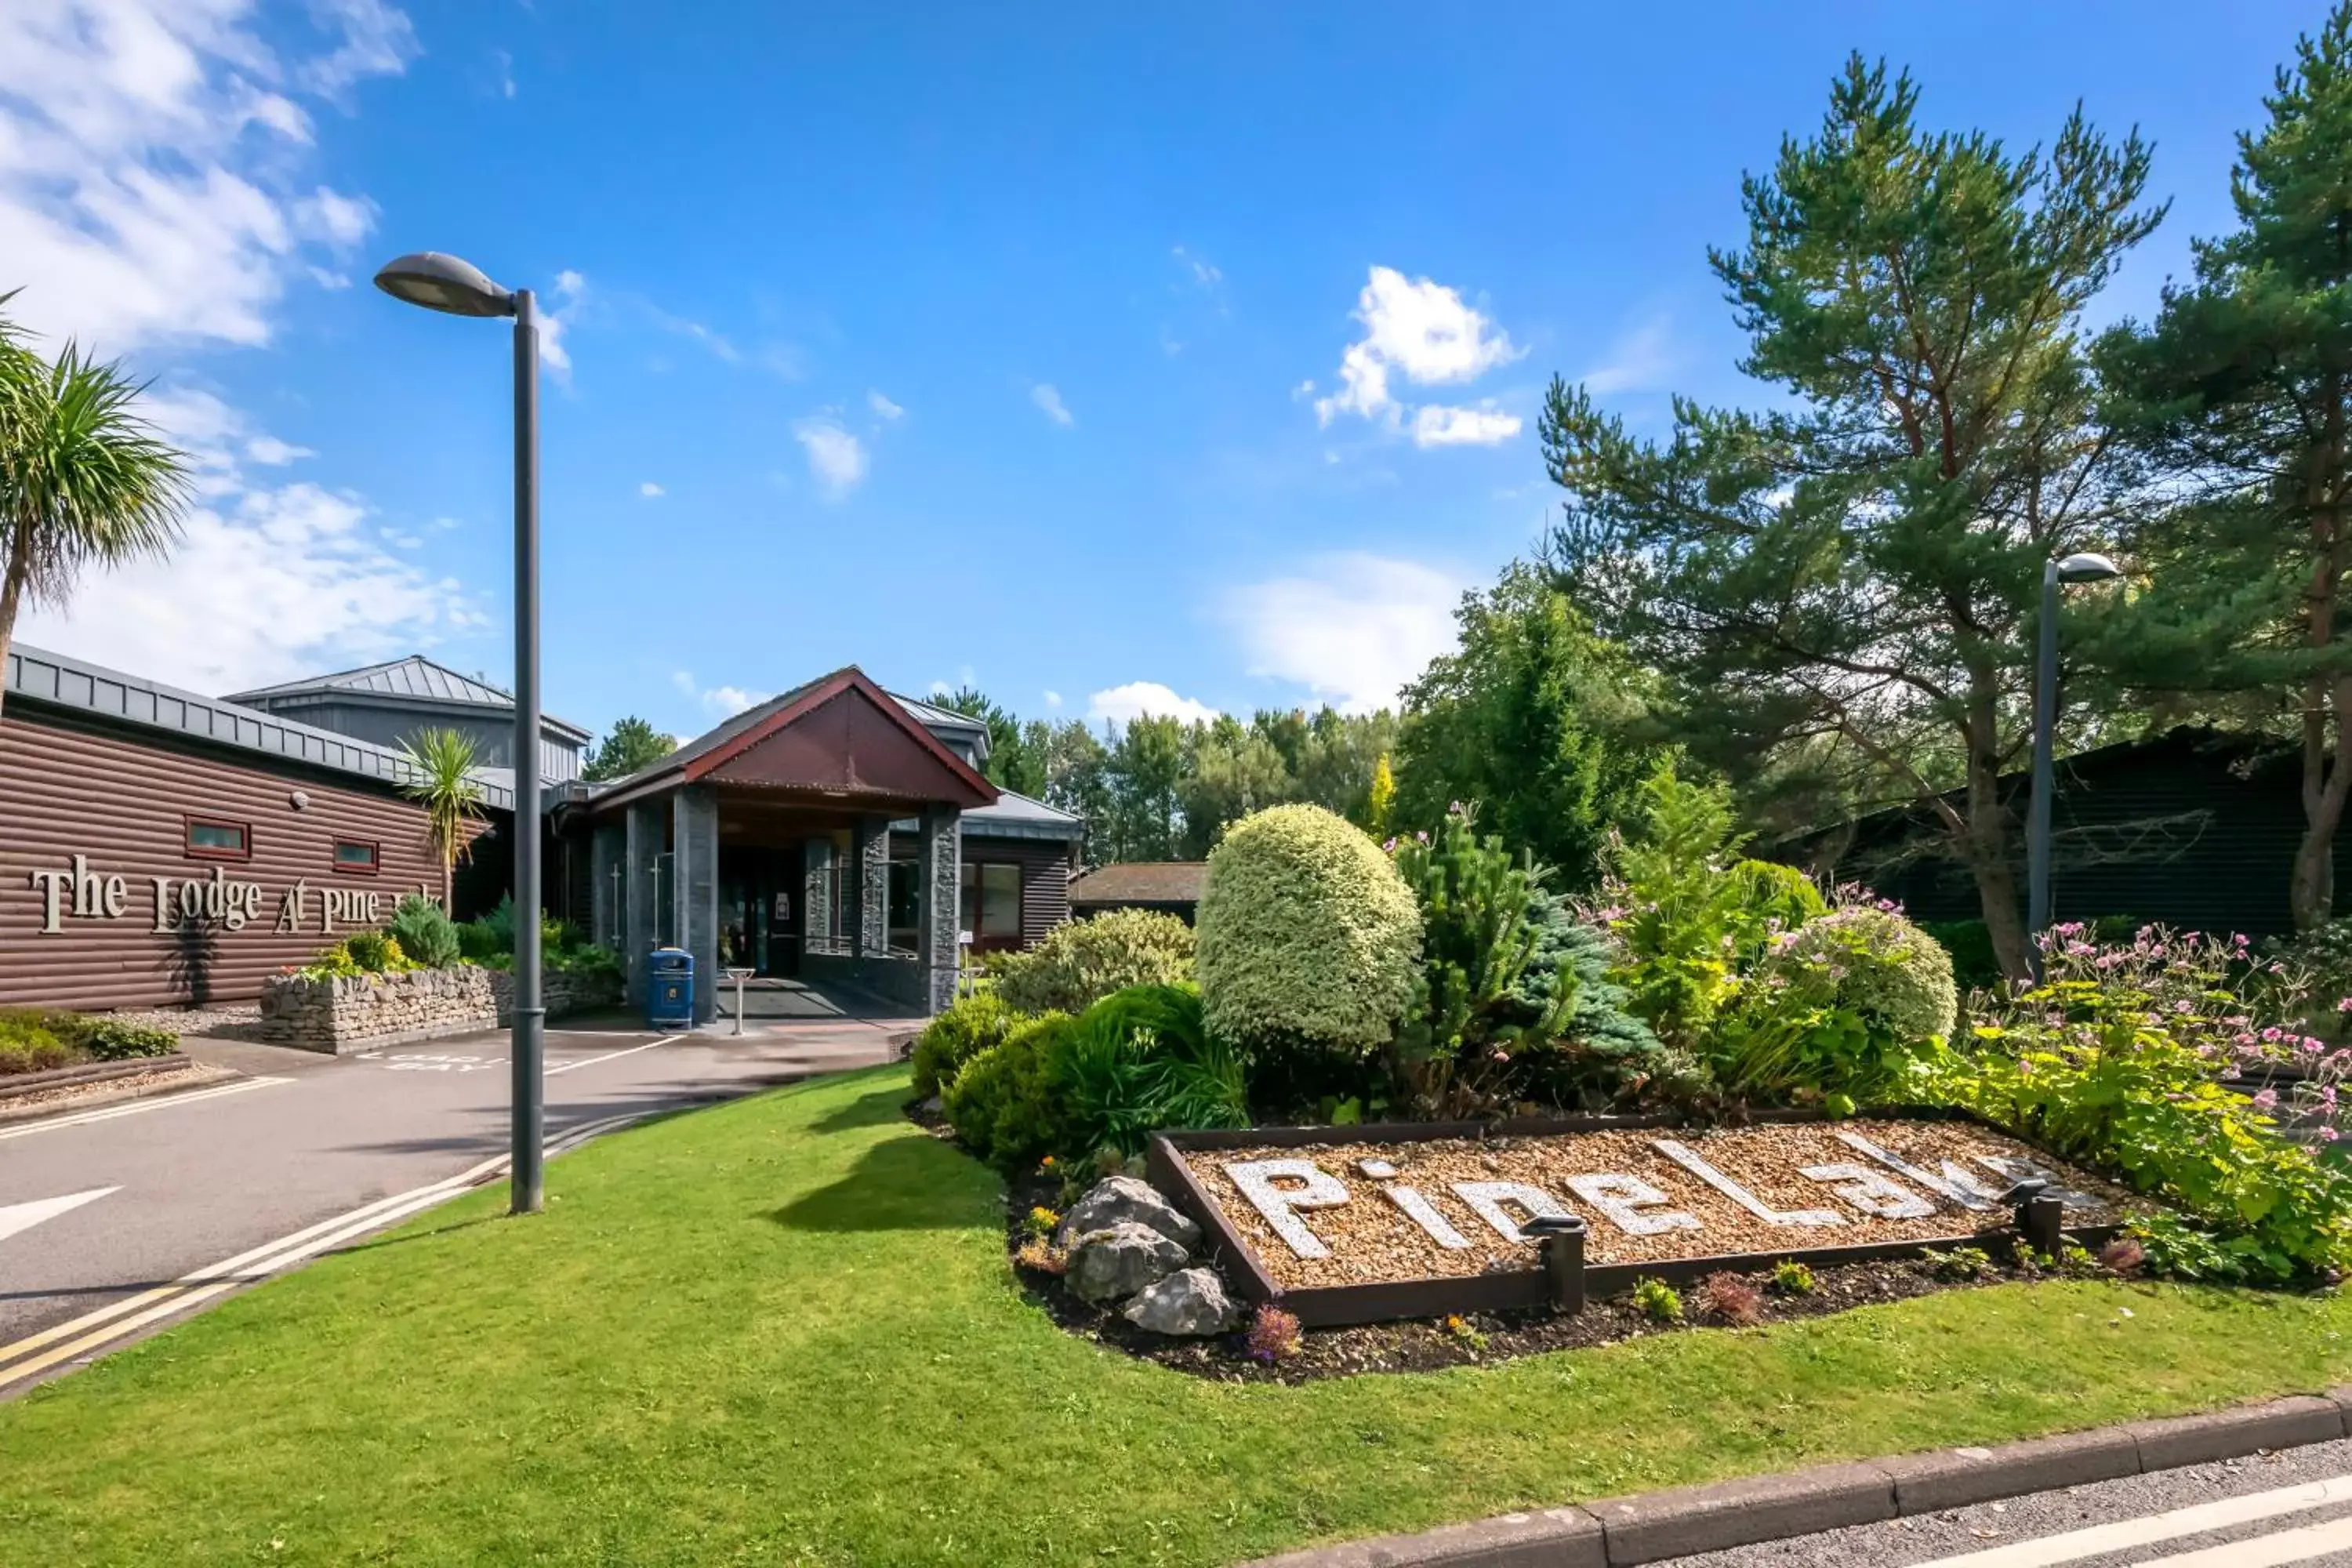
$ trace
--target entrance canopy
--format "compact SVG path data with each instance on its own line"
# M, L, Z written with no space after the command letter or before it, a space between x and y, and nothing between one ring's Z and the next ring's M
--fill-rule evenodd
M996 803L1000 792L888 694L853 666L805 684L732 719L637 773L593 790L585 803L597 935L616 942L627 959L633 997L640 994L645 954L664 942L685 947L698 961L697 1016L709 1018L721 965L856 985L929 1012L952 997L960 951L961 813ZM919 848L893 882L889 826L909 818L917 823ZM892 901L907 904L915 938L910 948L890 943Z

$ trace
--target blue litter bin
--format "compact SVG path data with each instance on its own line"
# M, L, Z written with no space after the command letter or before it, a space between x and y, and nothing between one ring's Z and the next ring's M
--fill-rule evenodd
M656 948L648 959L647 1018L651 1027L692 1027L694 1014L695 967L692 953L678 948Z

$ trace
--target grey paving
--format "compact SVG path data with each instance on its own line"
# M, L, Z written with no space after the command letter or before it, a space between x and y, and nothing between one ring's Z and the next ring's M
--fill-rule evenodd
M279 1081L213 1097L145 1102L136 1113L72 1125L57 1121L0 1128L0 1208L103 1188L117 1190L0 1240L0 1345L375 1201L449 1177L507 1149L508 1037L497 1032L341 1058L250 1044L191 1039L189 1054ZM898 1026L846 1021L766 1026L738 1038L702 1034L673 1039L638 1030L551 1030L546 1121L551 1137L593 1120L660 1111L893 1058Z
M2058 1489L2019 1498L1669 1560L1667 1568L1924 1568L1941 1560L2103 1524L2306 1482L2352 1475L2352 1442L2341 1438L2241 1459L2201 1464ZM2251 1542L2290 1530L2352 1515L2352 1500L2284 1517L2074 1560L2066 1568L2120 1568L2202 1549ZM2352 1568L2352 1551L2298 1560L2313 1568Z

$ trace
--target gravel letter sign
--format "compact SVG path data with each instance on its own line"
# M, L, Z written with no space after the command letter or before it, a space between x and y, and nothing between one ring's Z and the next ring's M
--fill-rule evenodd
M1343 1321L1540 1301L1538 1242L1520 1227L1536 1219L1573 1215L1586 1221L1585 1266L1604 1289L1644 1272L1688 1273L1694 1265L1960 1243L2011 1220L2001 1196L2020 1181L2042 1177L2064 1205L2068 1228L2101 1232L2124 1219L2126 1194L2001 1133L1968 1121L1872 1120L1779 1123L1700 1132L1623 1124L1578 1131L1429 1136L1403 1127L1280 1133L1179 1134L1160 1142L1154 1154L1163 1183L1200 1209L1263 1294L1277 1294L1313 1320Z

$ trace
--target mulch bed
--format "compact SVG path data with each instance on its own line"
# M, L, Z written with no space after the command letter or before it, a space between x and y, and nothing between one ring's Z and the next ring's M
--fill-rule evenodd
M1707 1312L1703 1287L1684 1289L1685 1322L1662 1326L1641 1314L1628 1296L1594 1300L1580 1314L1563 1317L1545 1310L1465 1314L1457 1320L1398 1321L1301 1331L1299 1352L1271 1365L1249 1356L1241 1332L1210 1340L1176 1340L1135 1328L1113 1308L1097 1307L1069 1292L1059 1275L1024 1265L1017 1255L1028 1238L1023 1224L1033 1206L1060 1208L1060 1186L1047 1178L1015 1184L1009 1189L1005 1243L1024 1293L1068 1331L1181 1372L1221 1382L1291 1384L1370 1373L1411 1373L1494 1363L1524 1355L1598 1346L1649 1335L1738 1327ZM1785 1295L1771 1289L1768 1275L1742 1277L1761 1293L1759 1327L1824 1316L1862 1306L1898 1301L1939 1291L2053 1278L2051 1271L2015 1265L2002 1247L1987 1246L1993 1266L1977 1279L1939 1279L1931 1262L1916 1259L1815 1268L1815 1289L1809 1295Z
M1243 1331L1213 1339L1178 1340L1135 1328L1113 1307L1098 1307L1072 1294L1058 1273L1028 1266L1020 1259L1032 1208L1063 1209L1061 1183L1049 1174L1008 1183L1004 1237L1009 1260L1024 1293L1067 1331L1177 1371L1219 1382L1292 1384L1366 1373L1424 1372L1456 1366L1487 1364L1525 1355L1599 1346L1640 1337L1741 1327L1708 1313L1705 1288L1695 1285L1681 1291L1686 1317L1681 1324L1660 1324L1641 1314L1628 1296L1592 1300L1576 1316L1543 1311L1468 1314L1448 1321L1405 1321L1301 1331L1298 1352L1270 1365L1249 1355ZM1769 1274L1742 1276L1760 1294L1759 1326L1765 1327L1950 1290L2054 1278L2052 1271L2017 1262L2001 1237L1988 1237L1984 1248L1992 1263L1975 1279L1940 1279L1929 1260L1915 1259L1816 1268L1811 1294L1785 1294L1771 1289ZM951 1142L953 1133L939 1112L910 1102L904 1114L934 1137Z

